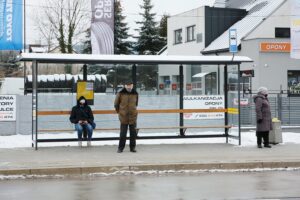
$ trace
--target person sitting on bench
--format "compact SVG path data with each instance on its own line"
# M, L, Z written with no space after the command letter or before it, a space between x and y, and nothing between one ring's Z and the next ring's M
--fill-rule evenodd
M84 130L86 130L88 136L87 145L87 146L91 146L91 141L93 132L93 128L91 124L93 123L94 119L92 109L88 105L86 100L85 97L81 96L77 101L77 105L73 107L71 112L70 119L71 123L74 123L75 125L75 129L77 130L78 136L78 146L82 147L82 135Z

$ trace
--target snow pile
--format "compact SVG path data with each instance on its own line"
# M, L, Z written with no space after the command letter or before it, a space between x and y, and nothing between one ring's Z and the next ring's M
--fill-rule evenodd
M138 140L138 144L148 145L157 144L189 144L194 143L192 144L203 143L225 143L225 138L194 138L192 139L164 139L158 140L160 139L150 140ZM31 135L14 135L10 136L0 136L0 148L16 148L31 147ZM241 146L256 146L256 138L254 130L249 132L242 132L242 136L241 140L242 142ZM289 143L300 144L300 133L284 132L283 135L283 141L284 141L283 145ZM50 138L77 138L76 132L73 133L46 134L39 135L39 138L43 139ZM39 146L43 147L52 146L77 146L77 142L53 142L51 143L39 143ZM93 137L118 137L120 133L102 132L95 132ZM119 141L115 140L113 141L93 141L93 145L97 146L110 145L117 145ZM221 134L214 132L202 132L202 134ZM170 133L156 133L155 135L170 135ZM236 144L238 142L235 140L230 140L230 143ZM147 133L142 134L146 135ZM151 135L154 135L152 132Z
M159 176L175 175L182 174L187 174L194 175L194 174L215 173L257 173L273 171L299 171L300 169L300 168L254 168L252 169L218 169L196 170L166 170L158 171L160 170L138 171L117 171L110 173L93 173L80 175L79 177L84 178L110 177L111 176L154 176L152 175ZM11 180L42 179L64 179L64 178L79 176L77 175L0 175L0 181L7 180Z

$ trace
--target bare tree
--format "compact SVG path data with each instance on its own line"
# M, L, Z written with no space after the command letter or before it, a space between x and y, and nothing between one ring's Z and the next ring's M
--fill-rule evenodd
M89 25L88 21L91 15L89 5L86 0L49 0L45 2L44 10L42 16L38 18L37 26L43 38L50 47L54 44L58 45L62 53L73 53L73 47L75 42L81 34L83 34Z

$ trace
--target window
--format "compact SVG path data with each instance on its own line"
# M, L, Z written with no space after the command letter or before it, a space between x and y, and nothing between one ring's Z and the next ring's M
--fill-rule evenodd
M195 25L187 27L187 42L194 41L195 41Z
M290 38L290 28L275 28L275 37L278 38Z
M175 44L179 44L182 43L182 29L179 29L174 31L175 40Z

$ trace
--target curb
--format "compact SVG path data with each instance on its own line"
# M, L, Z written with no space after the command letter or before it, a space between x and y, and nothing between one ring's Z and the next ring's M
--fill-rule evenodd
M227 170L250 169L262 169L267 168L271 169L286 168L300 168L300 161L292 161L290 162L258 162L236 163L208 163L178 164L148 165L140 165L118 166L111 166L89 167L77 167L47 168L25 169L10 169L0 170L0 175L8 176L9 175L80 175L98 173L105 173L109 174L122 171L129 171L133 172L146 171L165 171L198 170Z

